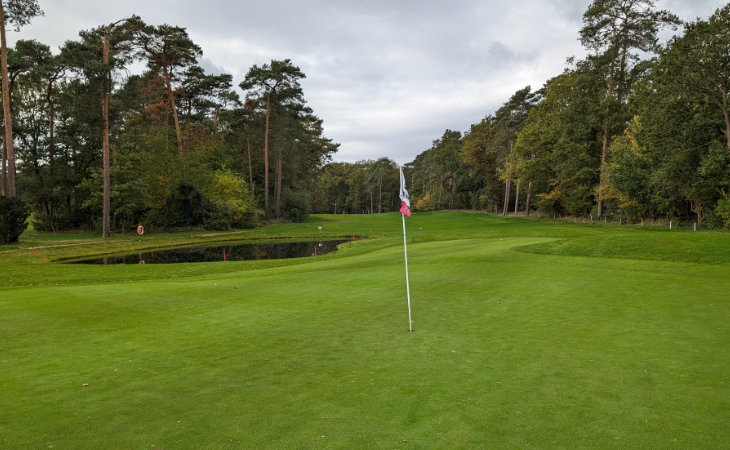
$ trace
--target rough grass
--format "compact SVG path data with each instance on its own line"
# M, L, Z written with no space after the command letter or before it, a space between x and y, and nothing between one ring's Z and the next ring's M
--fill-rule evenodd
M469 213L417 214L408 220L410 277L415 332L408 333L400 216L315 216L307 224L278 226L256 231L262 235L301 236L322 233L372 236L343 246L337 254L291 261L220 263L90 268L40 263L27 246L43 240L53 244L75 240L82 244L49 250L52 258L93 251L103 242L90 236L22 236L20 247L0 251L3 270L14 274L0 291L0 448L393 448L728 448L730 333L728 300L730 265L719 248L727 247L727 233L680 232L504 219ZM114 245L127 248L145 243L119 240ZM158 239L186 239L172 234Z

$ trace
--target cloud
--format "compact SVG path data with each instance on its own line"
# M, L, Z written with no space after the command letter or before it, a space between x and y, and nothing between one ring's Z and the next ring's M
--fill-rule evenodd
M186 27L192 39L203 49L204 57L200 64L210 72L233 74L236 87L251 66L289 57L308 76L302 83L307 102L324 121L325 135L342 144L334 160L351 161L389 156L401 164L412 160L441 136L446 128L463 131L493 112L517 90L529 84L535 89L563 70L567 56L584 56L577 35L590 0L525 0L517 3L498 0L399 0L373 0L362 2L327 0L272 0L264 2L150 0L127 0L123 2L100 2L96 0L67 0L63 2L41 2L47 17L37 18L16 37L34 38L56 47L78 36L78 30L89 29L136 13L150 24L166 23ZM658 7L676 11L686 19L707 15L720 5L717 0L658 0Z

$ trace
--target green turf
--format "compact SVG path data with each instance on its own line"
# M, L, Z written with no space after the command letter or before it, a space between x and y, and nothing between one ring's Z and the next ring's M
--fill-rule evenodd
M254 237L307 236L323 234L369 236L341 246L337 254L286 261L91 267L41 263L30 247L44 246L50 259L95 253L104 242L88 234L56 236L30 233L0 252L4 272L0 300L0 448L627 448L728 448L730 417L730 303L729 234L505 219L474 213L416 214L407 220L414 333L408 333L400 215L346 216L313 216L307 223L280 225L256 231ZM151 243L128 237L109 240L108 246L121 250ZM156 235L159 244L175 245L191 238L187 235ZM242 238L241 234L204 236L197 233L192 240Z

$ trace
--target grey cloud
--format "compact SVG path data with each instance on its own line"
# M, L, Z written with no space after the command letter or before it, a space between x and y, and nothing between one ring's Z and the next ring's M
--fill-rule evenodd
M204 58L200 63L210 72L231 72L237 86L252 65L266 63L273 59L291 58L308 76L302 83L307 102L324 121L325 133L342 146L334 159L352 161L388 156L401 163L409 161L439 138L446 128L464 131L503 103L513 92L529 84L536 88L562 71L566 57L585 54L577 39L583 13L591 0L526 0L514 3L497 0L375 0L354 2L341 0L272 0L263 2L219 0L198 1L162 0L127 0L123 2L101 2L97 0L67 0L63 2L41 1L47 16L35 20L19 34L10 33L10 43L19 37L34 38L56 47L69 39L76 39L79 30L92 28L135 13L151 24L167 23L186 27L193 40L203 48ZM717 0L658 0L658 7L675 10L686 19L709 14L720 4Z

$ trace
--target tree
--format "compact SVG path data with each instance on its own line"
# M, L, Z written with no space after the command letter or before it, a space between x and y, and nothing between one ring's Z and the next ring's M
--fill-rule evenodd
M675 37L660 51L659 56L643 65L641 75L633 85L629 105L634 118L631 123L632 147L623 144L616 147L617 157L608 163L607 183L620 202L630 202L646 214L683 218L693 217L700 224L707 219L712 226L721 224L715 213L728 189L728 135L730 130L727 95L730 84L730 64L726 56L730 50L730 7L726 6L717 10L708 20L698 20L687 25L683 35Z
M534 107L538 99L538 94L531 92L531 87L528 86L515 92L510 98L495 114L495 128L496 140L504 149L504 166L501 172L503 181L505 181L505 193L502 211L502 215L506 217L509 204L511 182L514 175L514 158L513 151L515 143L517 139L517 134L524 126L530 110ZM519 180L517 180L516 207L518 202L519 194Z
M502 152L502 146L498 145L495 129L495 116L489 115L476 124L472 124L468 133L464 136L462 148L462 158L470 167L470 176L479 179L482 187L479 192L473 193L472 205L479 208L484 208L491 211L495 210L500 196L501 183L499 179L498 172L504 161L504 156Z
M253 96L248 98L259 103L265 98L265 118L264 145L264 201L265 219L269 221L269 151L270 125L272 109L275 105L288 106L293 106L303 105L302 90L298 80L306 77L297 66L292 65L291 60L287 59L282 61L272 60L270 64L259 66L255 65L250 69L245 78L239 85L244 91L249 91Z
M665 62L675 58L672 67L676 69L677 81L684 77L686 86L697 99L707 98L709 104L713 106L722 117L722 134L724 135L726 147L730 149L730 57L730 3L717 10L706 22L701 20L688 24L684 36L676 39L671 44L671 50L665 54Z
M40 207L47 216L54 208L50 193L54 185L53 174L49 167L55 166L52 148L53 143L52 128L53 106L54 100L50 94L56 73L60 65L57 57L52 56L48 46L33 40L18 40L14 49L9 49L8 60L9 83L12 105L14 150L16 155L19 186L25 191L24 197Z
M3 244L18 242L20 236L27 227L26 219L30 214L30 208L19 198L0 196L0 245Z
M115 68L122 68L132 59L134 50L134 34L145 25L137 15L132 17L103 26L89 33L82 32L81 34L90 45L93 40L94 35L101 36L102 40L103 87L102 112L104 126L103 133L103 201L102 226L102 237L106 238L110 236L111 183L109 129L110 125L109 121L112 92L112 76Z
M8 161L6 182L7 186L3 185L3 193L10 197L15 197L16 193L15 178L15 157L13 143L12 120L10 105L10 98L8 74L8 62L6 34L6 20L15 25L17 29L29 23L32 18L44 14L36 0L0 0L0 70L2 78L2 88L5 137L4 141L5 147L5 153Z
M67 69L67 65L60 55L52 55L42 64L38 68L39 75L45 82L45 96L48 109L48 131L49 135L48 148L48 153L49 161L53 162L55 155L55 104L56 100L54 94L54 87L63 77Z
M15 118L12 125L13 137L12 145L13 149L13 160L18 159L17 136L17 118L15 115L17 97L14 94L18 80L24 76L29 76L35 79L38 72L37 67L44 65L51 56L49 47L34 40L18 40L14 48L8 49L7 56L7 68L8 88L9 96L11 100L10 109L10 116ZM7 154L4 147L2 157L2 172L0 175L2 190L3 194L6 190L7 166ZM17 176L17 166L12 173Z
M303 201L309 202L309 192L314 191L314 183L321 168L330 161L332 153L337 151L339 144L334 143L323 135L323 121L312 114L310 108L292 109L286 108L284 112L284 120L279 132L278 147L275 199L277 218L281 217L279 205L282 197L287 216L291 219L295 209L301 211L309 208Z
M253 209L244 179L229 170L221 170L215 172L207 186L206 194L209 204L206 220L206 228L220 229L241 228L252 228L254 215Z
M345 202L345 207L349 212L356 213L364 213L369 211L367 180L367 166L365 162L361 161L356 163L349 165L349 169L346 174L346 182L348 190Z
M578 63L574 69L567 70L547 83L544 92L544 99L530 112L523 128L517 135L514 151L519 157L515 169L519 176L532 182L532 188L536 194L538 210L551 214L588 214L593 200L593 187L596 181L597 155L600 148L600 108L595 101L601 92L600 79L595 76L593 65L590 59Z
M248 174L249 188L249 194L253 205L255 197L255 183L253 167L253 156L251 150L252 141L255 137L253 132L255 127L254 123L258 118L253 107L254 101L247 100L241 108L235 108L228 116L228 125L231 131L230 136L232 140L229 145L237 147L245 145L247 159L246 166Z
M447 182L447 186L449 194L448 209L451 210L454 208L454 196L458 178L457 173L463 165L463 160L461 159L462 137L460 132L447 129L439 140L434 141L434 148L436 155L436 161L439 167L443 180Z
M580 32L580 38L583 45L596 53L597 60L606 66L606 93L604 101L604 113L597 215L600 219L603 213L603 190L610 134L616 126L623 128L624 123L620 118L620 110L628 90L627 70L632 62L637 60L638 56L631 51L636 50L647 52L655 50L659 28L668 25L676 25L680 22L676 16L666 11L654 11L654 0L594 0L583 16L584 25Z
M383 192L392 197L393 193L397 190L394 186L394 182L396 178L397 170L397 166L395 162L386 157L382 157L375 161L370 166L370 171L368 181L371 186L377 186L378 194L378 213L382 213L384 210ZM392 211L392 203L390 208L387 209Z
M166 24L159 26L145 26L138 34L138 41L148 59L148 67L162 78L166 89L168 106L172 114L175 128L178 152L180 161L181 179L185 180L185 168L183 142L173 83L177 81L184 69L195 65L203 50L190 39L185 28Z
M646 148L641 145L638 140L642 135L642 124L636 116L629 125L623 136L615 137L610 146L612 156L606 168L606 186L605 199L614 199L618 201L618 208L626 222L636 222L652 214L651 205L651 176L653 167L651 158Z
M218 116L221 109L226 107L229 103L233 105L239 105L240 101L237 94L232 91L232 75L228 74L215 75L211 74L206 74L200 66L195 65L186 69L181 85L181 101L184 105L185 123L186 132L189 133L194 112L201 118L211 111L213 115L212 132L214 137L218 132ZM185 140L185 153L189 152L190 139L188 134Z
M318 178L318 202L317 206L319 211L336 214L343 211L347 203L351 189L349 185L349 176L354 170L353 164L348 163L331 163L323 168Z

